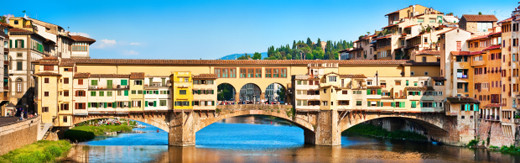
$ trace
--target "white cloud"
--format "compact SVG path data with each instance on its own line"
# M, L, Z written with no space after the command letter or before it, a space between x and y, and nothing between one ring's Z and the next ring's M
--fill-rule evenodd
M124 50L123 53L125 55L139 55L139 52L138 52L134 50Z
M100 49L104 48L111 47L117 44L116 40L103 39L95 46L94 47L94 48L98 48Z
M142 44L138 42L132 42L130 43L129 44L129 45L134 46L139 46Z
M86 33L78 32L71 32L70 35L78 35L86 37L89 37L90 39L90 35Z

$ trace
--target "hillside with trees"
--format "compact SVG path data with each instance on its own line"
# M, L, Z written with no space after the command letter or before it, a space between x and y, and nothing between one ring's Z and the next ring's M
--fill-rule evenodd
M338 59L339 55L339 51L353 47L352 41L347 42L346 40L334 41L329 40L323 43L319 37L315 43L308 37L306 41L300 40L299 41L293 40L292 46L287 43L284 47L283 45L277 48L273 46L269 46L267 53L268 57L263 59L274 60L298 60L302 59L307 60L313 60L317 59L330 60Z

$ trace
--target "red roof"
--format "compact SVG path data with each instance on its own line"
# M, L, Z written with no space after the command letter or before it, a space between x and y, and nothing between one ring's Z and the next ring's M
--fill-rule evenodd
M501 45L492 45L494 46L490 46L484 49L483 50L483 51L487 50L500 49Z
M86 37L78 35L71 35L71 39L77 42L85 42L94 43L96 40Z
M468 41L475 40L484 39L488 37L488 35L483 35L479 36L473 37L467 40Z
M403 28L409 28L417 25L417 24L413 25L410 25Z
M495 22L499 20L494 16L496 15L463 15L461 19L465 19L468 22Z
M33 32L23 29L17 28L13 28L9 30L10 34L18 35L33 34Z
M0 22L0 26L3 26L12 28L12 26L6 23Z
M499 23L499 24L507 22L511 22L512 21L512 17L511 17L509 18L508 18L497 23Z
M465 56L465 55L467 56L479 54L482 54L482 51L476 51L472 52L468 51L452 51L451 54L457 56Z
M391 27L396 26L401 23L397 23L395 24L394 24L383 27L383 29Z
M374 40L384 39L389 38L392 36L390 35L386 35L386 36L375 38Z

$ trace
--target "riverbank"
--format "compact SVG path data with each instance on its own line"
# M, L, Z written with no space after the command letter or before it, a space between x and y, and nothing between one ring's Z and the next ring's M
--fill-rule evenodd
M357 125L352 127L342 133L342 135L349 136L365 136L378 138L389 139L402 140L423 141L428 141L427 137L424 136L419 134L407 131L400 131L402 130L394 131L388 131L384 129L381 127L369 124L359 124Z
M49 141L43 140L35 143L24 146L21 148L16 149L4 155L0 156L0 162L11 162L16 163L21 162L19 163L26 162L52 162L57 159L66 155L66 153L72 148L71 144L67 141L63 140L57 141Z
M87 125L77 126L69 130L64 133L64 137L69 140L73 142L79 142L88 141L93 139L97 136L103 136L107 134L107 133L111 133L115 132L120 133L132 132L132 130L134 126L132 125L123 124L117 125L112 124L108 125L98 125L100 126Z

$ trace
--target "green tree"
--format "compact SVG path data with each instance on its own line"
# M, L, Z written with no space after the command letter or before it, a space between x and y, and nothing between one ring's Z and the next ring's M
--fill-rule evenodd
M286 92L284 87L281 87L277 92L278 97L279 101L284 101L285 102L286 97L285 92Z
M253 54L253 58L251 59L258 60L262 59L262 57L261 53L256 52Z
M237 60L247 60L251 58L251 56L246 53L244 55L237 58Z
M308 47L312 47L313 45L312 41L308 36L306 43Z

